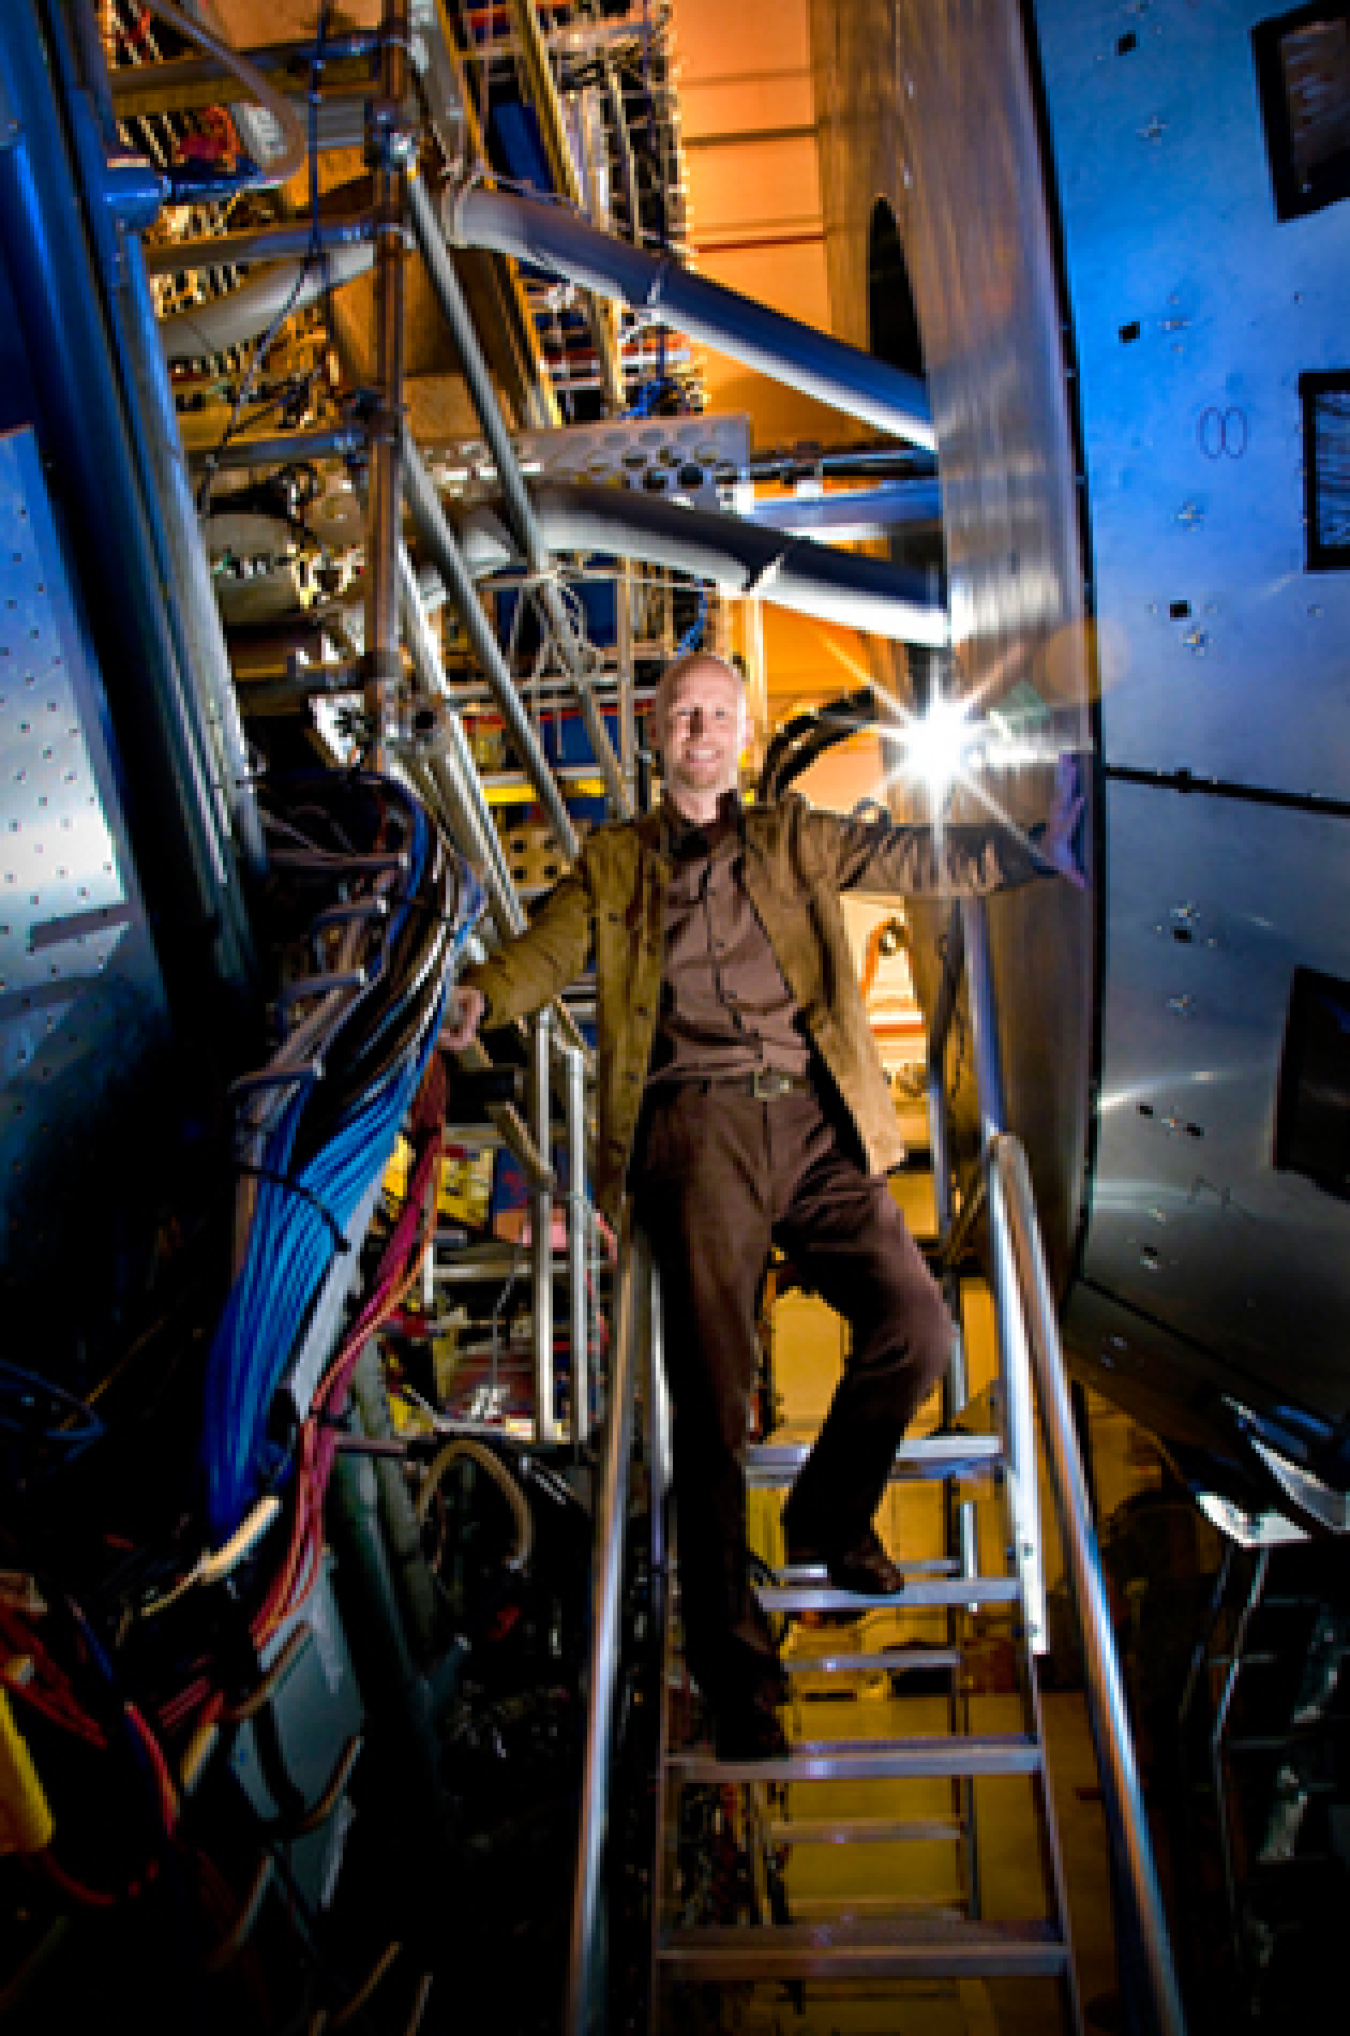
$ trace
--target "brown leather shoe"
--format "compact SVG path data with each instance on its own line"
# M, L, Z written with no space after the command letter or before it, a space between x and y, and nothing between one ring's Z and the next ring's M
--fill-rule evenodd
M790 1566L823 1565L831 1585L837 1590L862 1596L893 1597L903 1594L906 1580L903 1571L889 1557L875 1531L869 1528L862 1540L846 1552L810 1549L789 1541L786 1549Z
M827 1558L826 1567L831 1583L837 1590L864 1596L894 1597L903 1594L906 1581L904 1573L889 1557L875 1534L871 1533L867 1539L845 1555Z

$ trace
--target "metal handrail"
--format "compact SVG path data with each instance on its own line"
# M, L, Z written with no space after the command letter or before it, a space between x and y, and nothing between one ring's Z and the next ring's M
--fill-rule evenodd
M1028 1449L1031 1400L1035 1400L1084 1655L1086 1700L1123 1915L1125 1944L1137 1954L1141 1997L1151 2036L1184 2036L1185 2023L1148 1829L1120 1665L1070 1399L1055 1304L1024 1147L1003 1129L1004 1108L986 914L982 899L966 899L951 912L947 956L929 1041L929 1093L935 1160L946 1155L944 1057L957 1006L962 965L969 971L972 1029L1005 1401L1005 1420L1016 1441L1014 1508L1034 1503L1035 1468ZM1020 1569L1039 1572L1039 1532L1033 1515L1014 1520Z
M607 1406L603 1464L596 1506L589 1697L565 2025L567 2036L582 2036L593 2027L602 2028L604 1976L599 1951L600 1902L618 1665L621 1592L639 1354L644 1342L650 1285L646 1248L627 1207L619 1245L621 1272L614 1360Z
M1153 1855L1109 1605L1070 1400L1057 1316L1025 1152L1018 1139L1002 1132L989 1141L988 1166L1004 1190L995 1204L1006 1224L1026 1328L1042 1435L1084 1655L1086 1697L1110 1837L1120 1870L1116 1882L1126 1906L1131 1943L1138 1949L1151 2028L1163 2036L1183 2036L1185 2023Z

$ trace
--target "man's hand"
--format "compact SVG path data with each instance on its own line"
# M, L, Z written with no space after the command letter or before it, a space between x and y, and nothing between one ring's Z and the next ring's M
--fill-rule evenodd
M1077 889L1085 890L1087 881L1078 836L1085 811L1085 804L1077 758L1065 753L1057 761L1054 800L1041 837L1037 845L1038 853Z
M463 1052L474 1042L486 1005L486 1000L482 992L472 985L462 984L454 985L449 995L439 1037L439 1045L445 1050L452 1052Z

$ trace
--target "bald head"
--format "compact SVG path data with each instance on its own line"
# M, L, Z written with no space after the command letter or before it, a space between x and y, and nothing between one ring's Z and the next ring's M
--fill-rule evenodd
M650 718L651 737L662 758L667 794L686 817L701 824L715 817L720 795L735 788L739 762L747 735L747 702L744 681L736 668L709 653L695 652L674 661L661 676Z
M744 694L745 682L738 668L729 662L709 652L694 650L674 659L664 670L659 680L651 711L653 727L657 732L661 728L667 702L688 675L705 668L714 673L720 673Z

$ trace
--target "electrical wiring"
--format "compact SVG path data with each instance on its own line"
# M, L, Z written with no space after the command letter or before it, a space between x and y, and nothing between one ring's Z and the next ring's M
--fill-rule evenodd
M455 864L417 800L391 781L360 773L336 782L333 798L378 830L377 847L399 847L369 879L360 857L351 857L349 893L379 894L389 906L387 917L345 921L334 944L336 966L356 983L339 994L317 991L315 1008L294 1029L245 1101L243 1166L248 1170L247 1218L237 1277L218 1326L208 1367L204 1451L210 1525L218 1539L233 1533L259 1485L282 1467L270 1459L265 1434L272 1401L355 1214L382 1173L435 1043L448 986L484 900L481 888L467 870ZM319 865L341 875L341 858Z
M398 1307L417 1278L431 1243L435 1220L435 1190L444 1143L439 1132L425 1143L415 1163L402 1210L388 1240L367 1300L315 1392L311 1410L303 1426L294 1489L294 1507L289 1545L253 1625L255 1643L261 1647L305 1599L318 1575L322 1544L322 1507L338 1446L338 1424L353 1370L368 1340Z

